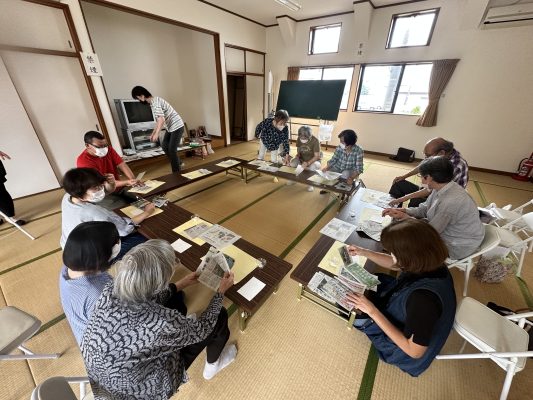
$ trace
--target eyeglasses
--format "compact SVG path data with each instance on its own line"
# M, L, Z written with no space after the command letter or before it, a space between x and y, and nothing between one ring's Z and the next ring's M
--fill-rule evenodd
M90 143L91 146L95 148L100 149L108 147L108 144L106 143L101 146L93 145L95 144Z

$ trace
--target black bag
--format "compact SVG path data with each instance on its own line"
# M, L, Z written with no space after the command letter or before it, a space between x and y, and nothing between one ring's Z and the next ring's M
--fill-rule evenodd
M415 151L413 150L408 149L400 147L398 150L396 155L390 157L390 160L391 159L402 162L413 162L415 157Z

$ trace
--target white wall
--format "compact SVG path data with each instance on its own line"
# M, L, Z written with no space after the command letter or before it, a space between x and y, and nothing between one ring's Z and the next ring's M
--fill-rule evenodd
M148 88L153 95L163 97L173 106L191 129L204 124L210 134L221 135L217 90L214 48L212 35L180 27L89 3L83 3L83 9L95 49L99 57L104 75L103 80L105 84L111 110L115 118L117 129L120 129L113 100L117 98L131 98L131 90L136 84Z
M224 43L228 43L261 51L265 51L266 47L265 28L258 25L195 0L156 0L152 1L136 0L109 0L111 2L192 25L219 33L220 37L220 48L222 73L225 78ZM118 147L118 138L115 130L110 107L108 105L101 79L97 77L92 77L93 82L111 138L113 145ZM91 47L87 30L80 7L79 0L59 0L68 4L73 16L75 26L83 49L89 51ZM224 77L223 83L226 129L229 135L226 86L226 82ZM217 97L217 92L212 95Z
M437 126L429 128L417 127L415 116L373 114L369 113L340 112L336 132L350 127L359 133L359 141L364 149L378 152L395 153L399 146L415 149L420 157L424 143L432 137L441 136L453 141L472 166L505 171L514 171L519 160L530 155L533 144L533 26L487 30L472 29L460 30L461 0L430 1L415 3L373 10L369 39L362 56L356 56L354 32L355 19L353 14L297 23L295 44L285 45L277 26L267 29L267 70L271 69L274 75L274 88L277 93L280 80L286 79L287 66L303 66L371 62L417 61L450 58L460 58L459 63L440 101ZM441 7L437 22L430 46L406 49L384 49L392 14L430 8ZM307 56L309 27L336 22L343 22L339 50L337 54ZM358 74L355 74L348 110L353 109Z

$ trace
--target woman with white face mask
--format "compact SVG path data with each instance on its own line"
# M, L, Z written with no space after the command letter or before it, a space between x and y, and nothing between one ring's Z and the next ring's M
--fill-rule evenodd
M296 167L300 165L305 169L312 171L320 170L320 144L317 138L312 135L311 127L305 125L298 128L298 139L296 145L297 149L297 153L295 157L291 159L290 164L291 167ZM308 186L307 190L311 192L315 188L312 186ZM293 182L289 181L288 184Z
M254 137L259 138L260 143L258 159L263 160L267 151L271 151L271 161L278 164L278 152L283 163L288 165L290 148L289 141L289 133L287 125L289 118L288 112L284 110L277 110L273 118L269 117L257 125ZM282 148L281 153L279 153L280 145Z
M67 238L72 230L81 223L91 221L108 221L114 224L121 238L121 250L117 258L119 258L134 246L145 241L144 237L135 231L135 226L140 224L145 219L152 214L155 208L153 204L149 203L141 214L131 218L122 217L111 211L97 204L104 199L106 192L114 191L114 179L112 175L103 176L96 170L89 168L76 168L68 171L63 178L63 187L66 192L62 201L62 232L60 244L64 249Z
M321 171L331 171L341 173L347 184L351 186L363 171L363 149L356 144L358 138L356 132L348 129L341 132L338 136L340 143L336 149L332 157ZM320 191L321 194L327 193L327 191Z

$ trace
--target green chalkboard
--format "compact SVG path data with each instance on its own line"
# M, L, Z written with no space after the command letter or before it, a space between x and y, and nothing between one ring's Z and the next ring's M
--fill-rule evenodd
M332 121L338 120L337 119L346 80L304 80L300 81L281 81L276 110L282 109L287 110L291 117L296 117L327 120Z

